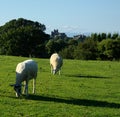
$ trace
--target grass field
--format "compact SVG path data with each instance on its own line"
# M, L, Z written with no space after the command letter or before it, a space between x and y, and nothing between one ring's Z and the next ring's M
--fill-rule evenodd
M17 63L29 58L20 57L4 56L0 56L0 116L3 117L120 117L120 62L102 61L92 61L70 60L64 60L64 64L60 75L52 75L50 72L49 59L44 59L32 58L38 62L39 68L37 80L36 93L34 96L32 93L32 81L29 82L29 96L27 99L24 95L19 99L15 97L15 93L12 87L9 86L9 84L15 83L15 70Z

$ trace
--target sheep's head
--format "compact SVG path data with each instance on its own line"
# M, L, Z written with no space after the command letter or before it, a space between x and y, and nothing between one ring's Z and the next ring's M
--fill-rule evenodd
M20 97L21 93L21 85L14 84L16 85L14 85L14 89L16 92L16 97Z
M14 89L16 93L16 97L20 97L21 93L21 85L14 84L9 86L14 86Z
M56 70L53 70L53 74L55 75L56 74Z
M53 75L55 75L57 71L55 68L53 71Z

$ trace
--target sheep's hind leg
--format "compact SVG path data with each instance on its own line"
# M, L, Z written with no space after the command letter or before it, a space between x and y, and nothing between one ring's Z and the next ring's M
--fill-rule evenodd
M23 95L24 93L27 97L28 95L28 81L24 81L24 82Z
M25 94L26 90L25 92L26 89L25 87L26 85L26 81L24 81L23 84L23 92L21 93Z
M28 98L28 81L26 81L25 89L25 93Z

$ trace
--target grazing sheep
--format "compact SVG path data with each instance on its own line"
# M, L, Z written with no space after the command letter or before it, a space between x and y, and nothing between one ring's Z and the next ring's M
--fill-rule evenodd
M24 90L23 90L27 97L28 95L28 83L30 79L33 79L33 93L35 93L36 78L37 76L38 67L36 62L32 60L28 60L21 62L20 64L19 62L16 68L16 83L13 85L10 86L14 86L14 90L16 91L16 97L19 97L21 94L21 88L22 84L21 84L24 80Z
M63 60L61 56L59 54L55 53L51 55L50 59L51 73L56 74L59 70L59 74L60 76L60 71L63 64Z

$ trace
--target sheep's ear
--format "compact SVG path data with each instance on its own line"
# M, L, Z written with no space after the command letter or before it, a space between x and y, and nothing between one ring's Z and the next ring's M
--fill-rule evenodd
M15 84L10 84L11 87L15 86Z

